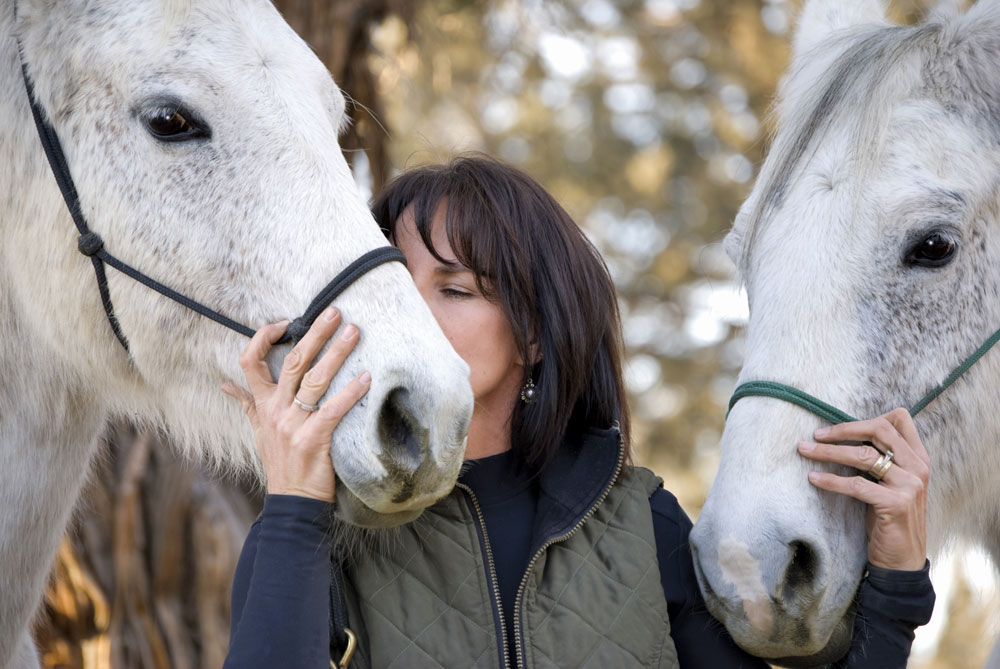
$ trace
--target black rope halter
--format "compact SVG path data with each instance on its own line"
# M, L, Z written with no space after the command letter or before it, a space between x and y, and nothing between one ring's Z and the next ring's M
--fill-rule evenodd
M129 343L115 314L105 273L105 264L184 306L232 330L251 338L256 331L174 290L108 253L101 237L90 229L83 215L78 195L63 151L55 131L37 102L21 49L18 43L22 73L35 124L46 156L61 193L79 233L78 248L81 253L90 258L94 268L102 304L114 334L125 350L129 353ZM404 255L395 247L387 246L373 249L355 260L338 274L312 301L303 314L290 323L279 344L298 341L308 330L323 309L356 280L379 265L394 261L406 264Z

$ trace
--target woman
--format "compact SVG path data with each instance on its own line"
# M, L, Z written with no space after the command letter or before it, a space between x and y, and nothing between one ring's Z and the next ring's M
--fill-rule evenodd
M455 490L374 550L357 544L344 561L346 612L359 643L351 666L674 666L689 667L768 666L740 650L704 608L686 543L691 524L673 497L649 471L629 466L629 422L621 368L622 348L615 291L602 259L564 210L533 179L496 161L475 157L407 172L389 185L373 207L377 221L406 256L411 276L455 349L470 366L475 408L469 431L465 466ZM339 419L366 393L371 377L362 373L313 415L301 408L320 398L360 334L348 324L307 376L305 369L341 324L332 307L297 346L275 385L262 359L283 331L283 323L262 328L241 359L253 396L229 387L245 404L266 471L268 498L245 544L234 582L229 666L326 666L328 661L331 521L336 486L327 445ZM925 559L926 454L908 416L897 412L874 420L836 426L799 448L804 457L870 470L872 449L838 443L869 440L896 453L900 469L891 509L866 487L855 493L845 477L814 472L812 485L869 502L869 574L860 588L854 647L839 666L904 666L914 628L927 620L934 602Z

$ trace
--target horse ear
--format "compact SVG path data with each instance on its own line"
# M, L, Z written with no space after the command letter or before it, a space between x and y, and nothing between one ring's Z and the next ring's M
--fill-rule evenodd
M743 234L743 230L734 226L726 235L723 241L723 248L733 264L739 267L741 260L741 251Z
M957 18L963 14L963 5L961 0L937 0L931 9L927 12L927 22L945 22ZM989 0L980 0L981 3Z
M726 235L723 241L723 248L730 259L737 268L741 268L743 256L743 242L747 225L748 213L745 203L742 209L737 215L731 228Z
M886 19L886 8L884 0L808 0L802 10L793 39L793 54L796 59L835 33L851 26L873 23L883 23Z

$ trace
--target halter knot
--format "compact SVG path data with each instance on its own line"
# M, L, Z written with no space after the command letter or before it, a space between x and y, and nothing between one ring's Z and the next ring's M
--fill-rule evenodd
M97 255L103 249L104 243L101 237L97 234L93 232L86 232L78 237L78 250L84 255L90 257Z
M300 317L295 319L287 326L285 334L282 339L288 341L295 343L302 339L303 336L308 332L310 325L304 321L302 317Z

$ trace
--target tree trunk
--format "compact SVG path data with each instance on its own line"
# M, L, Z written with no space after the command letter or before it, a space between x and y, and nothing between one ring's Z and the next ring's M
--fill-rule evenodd
M77 511L76 521L61 544L53 578L45 593L45 614L35 633L47 667L124 667L175 668L220 667L227 650L230 584L242 541L259 505L252 492L216 478L175 456L164 436L119 425L108 430L108 452L99 461Z
M177 457L165 436L135 429L123 422L108 428L107 449L99 460L57 556L35 632L45 667L220 668L227 653L231 581L241 545L262 501L253 484L222 480ZM360 148L367 153L373 189L378 190L388 174L386 144L389 138L374 117L382 110L368 62L371 27L393 13L409 24L418 3L399 0L279 0L276 4L292 27L310 43L345 93L353 123L340 141L350 164Z

